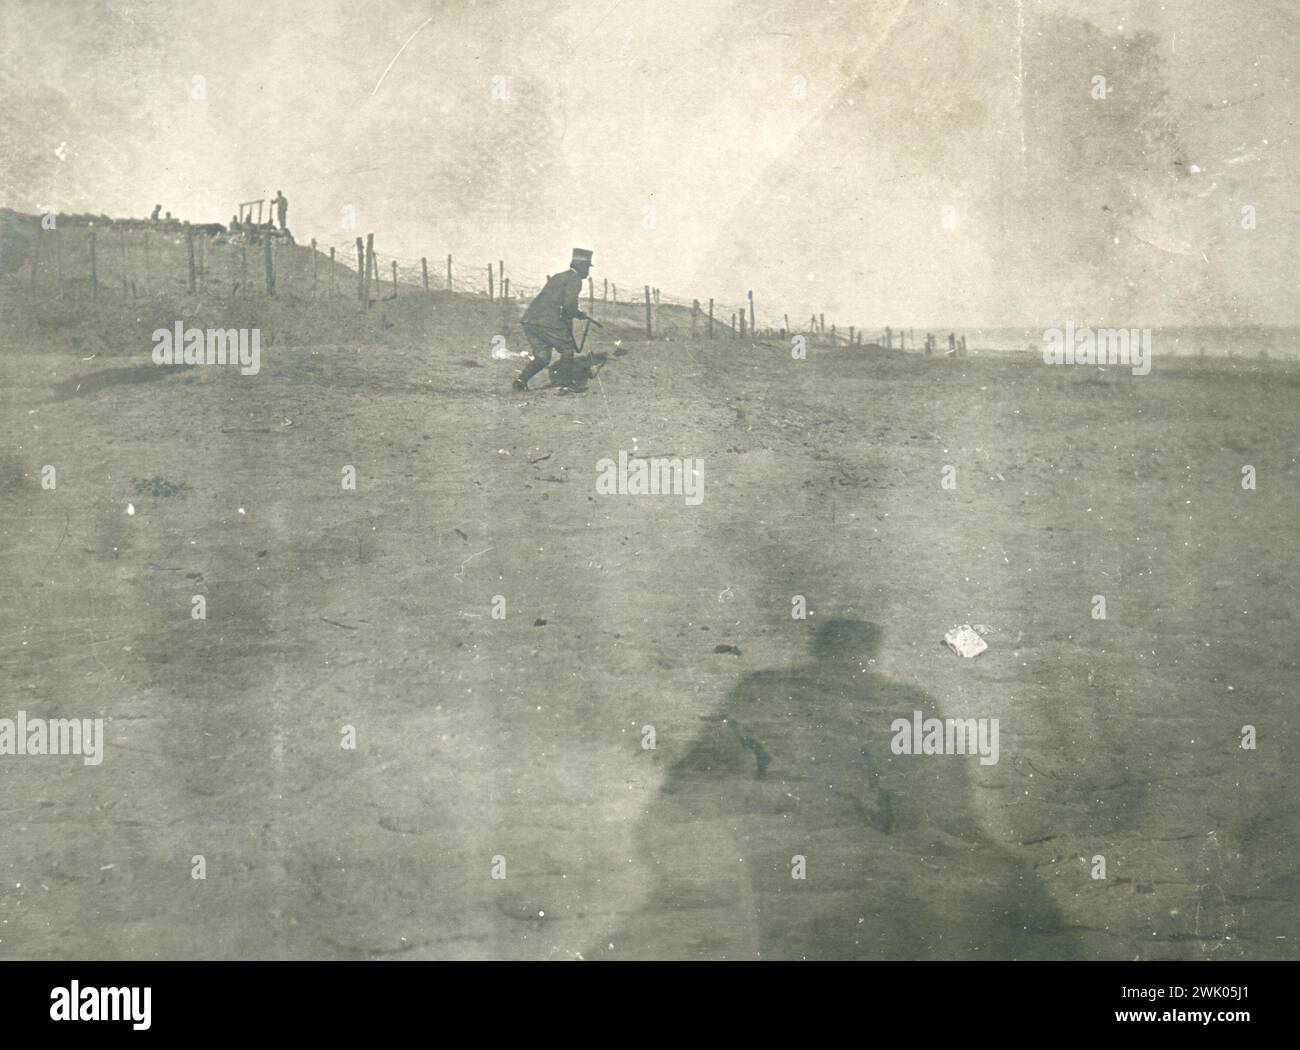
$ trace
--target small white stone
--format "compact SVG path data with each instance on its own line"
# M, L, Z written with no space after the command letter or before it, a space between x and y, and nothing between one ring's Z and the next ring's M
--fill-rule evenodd
M988 646L982 637L967 623L946 632L943 640L953 652L965 658L973 658L986 650Z

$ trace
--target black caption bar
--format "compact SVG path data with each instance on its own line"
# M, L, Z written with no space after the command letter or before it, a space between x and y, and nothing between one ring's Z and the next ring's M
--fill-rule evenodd
M921 1024L926 1034L969 1034L971 1026L1049 1024L1057 1031L1089 1033L1121 1028L1269 1032L1296 1027L1289 996L1298 972L1295 963L641 963L614 964L283 962L0 962L0 994L7 1035L99 1037L108 1027L133 1038L265 1034L330 1037L367 1036L435 1022L437 1031L450 1032L456 1023L495 1033L516 1025L544 1028L616 1024L623 1031L690 1015L695 1031L794 1028L803 1030L885 1017Z

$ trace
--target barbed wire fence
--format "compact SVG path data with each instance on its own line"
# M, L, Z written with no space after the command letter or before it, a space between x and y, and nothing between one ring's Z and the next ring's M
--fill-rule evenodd
M30 292L37 296L96 301L103 297L134 299L173 294L198 294L234 300L273 297L289 301L349 301L364 310L387 300L438 293L484 298L508 308L523 308L551 276L515 268L502 258L471 266L453 253L419 257L383 252L373 233L347 240L297 242L269 225L235 232L217 224L192 224L175 221L58 218L48 227L33 218L17 249L27 258L1 272L25 269ZM800 334L821 345L862 345L864 332L854 326L827 325L824 313L794 318L759 307L751 290L737 299L699 298L663 292L658 286L591 277L583 291L583 308L618 329L650 339L702 338L755 340ZM880 345L907 349L907 333L884 329ZM12 236L6 246L11 257L16 248ZM927 335L926 352L936 345Z

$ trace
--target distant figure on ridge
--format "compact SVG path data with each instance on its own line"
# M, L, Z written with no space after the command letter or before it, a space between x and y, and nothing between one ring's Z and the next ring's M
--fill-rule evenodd
M281 190L277 190L277 194L273 201L281 230L286 232L287 228L286 222L288 201Z
M523 315L521 325L532 350L530 362L513 384L515 391L525 390L530 379L549 365L553 348L561 354L559 376L562 390L574 389L573 358L578 348L573 336L572 323L573 319L586 319L588 315L578 306L583 281L588 277L592 264L592 251L574 248L569 269L548 278L545 286L533 300Z

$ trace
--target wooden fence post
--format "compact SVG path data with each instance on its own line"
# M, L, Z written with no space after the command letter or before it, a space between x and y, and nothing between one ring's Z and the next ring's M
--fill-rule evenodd
M653 339L651 304L651 294L650 285L645 286L645 312L646 336L648 340Z
M196 266L192 227L186 221L185 229L188 264L188 291L193 294L196 289Z
M92 301L97 301L98 294L97 277L96 244L96 231L92 228L89 232L89 246L91 274Z
M855 330L855 326L850 326L849 331L848 343L850 346L854 345L856 341Z
M494 267L489 263L487 268L488 278L488 288L489 300L491 301L495 298L494 293Z
M739 312L739 338L744 339L746 332L746 316L743 306Z
M426 256L421 258L422 278L423 287L427 294L429 290L427 260Z
M267 295L275 295L275 280L272 250L272 243L269 235L264 238L264 261Z
M697 334L698 319L700 311L700 301L694 298L692 309L692 327L691 332L693 340Z
M602 301L603 303L608 302L609 292L609 283L608 279L604 279Z
M364 241L359 235L355 243L357 254L357 277L358 285L357 290L358 300L364 307L365 301L365 276L367 268Z
M756 323L754 301L752 289L747 294L749 306L750 322L750 327L751 333L756 335L757 332Z
M594 310L594 279L589 277L589 301L588 312Z
M791 333L789 321L788 314L783 314L784 321L785 327L783 331L783 336L787 336Z
M365 306L368 311L371 299L371 267L377 267L377 263L374 248L374 235L371 231L367 235L365 248L367 260L364 299Z
M449 292L453 290L452 263L452 255L448 254L446 262L446 288Z
M119 229L119 242L121 261L123 297L127 297L128 291L127 264L126 258L125 229Z
M617 304L617 286L615 283L612 287L613 298L612 302L615 307Z

